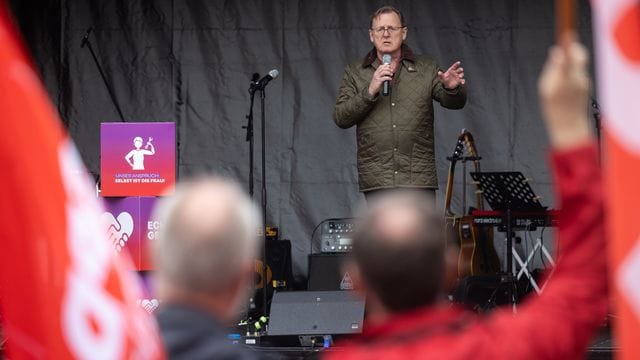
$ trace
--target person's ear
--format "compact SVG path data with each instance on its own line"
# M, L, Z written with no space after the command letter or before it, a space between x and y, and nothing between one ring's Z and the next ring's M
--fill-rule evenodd
M342 267L343 271L348 272L352 280L356 294L361 297L366 298L366 315L367 321L376 322L384 320L389 311L383 304L379 297L367 284L359 267L354 260L346 260Z
M405 41L407 37L407 33L408 31L407 27L403 27L402 29L403 37L403 41Z
M446 293L450 293L454 288L456 284L458 276L458 262L459 248L454 245L448 245L445 251L444 264L444 278L443 289Z
M374 39L374 31L370 29L369 31L369 35L371 43L374 44L375 44Z
M253 291L255 278L255 269L254 262L252 261L246 264L241 270L230 279L228 288L226 290L228 293L230 301L229 311L226 317L233 318L242 308L242 306L246 304Z

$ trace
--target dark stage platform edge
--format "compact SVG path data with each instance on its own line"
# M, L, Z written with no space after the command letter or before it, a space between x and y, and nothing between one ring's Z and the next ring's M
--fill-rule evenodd
M300 360L307 359L320 359L322 352L330 351L331 352L341 352L341 347L334 347L327 349L292 346L253 345L246 348L259 354L262 358L271 359L296 359ZM609 329L604 328L594 340L592 344L587 351L585 355L585 359L592 360L604 360L613 359L616 352L615 346L611 337Z

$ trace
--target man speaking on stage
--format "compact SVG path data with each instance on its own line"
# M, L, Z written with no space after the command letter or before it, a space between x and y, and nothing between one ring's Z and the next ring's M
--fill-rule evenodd
M441 71L435 61L429 57L416 55L404 42L407 36L407 27L402 13L394 7L383 6L372 14L369 35L374 47L363 60L350 64L345 70L334 110L334 121L341 128L357 127L357 160L360 189L367 199L383 190L400 187L411 188L433 194L438 185L434 152L434 119L432 98L448 109L460 109L465 105L466 99L464 72L460 62L455 62L447 71Z

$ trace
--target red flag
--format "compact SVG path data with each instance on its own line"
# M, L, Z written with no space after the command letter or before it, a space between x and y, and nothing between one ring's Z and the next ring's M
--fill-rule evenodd
M78 155L61 127L60 123L11 26L4 2L0 1L0 129L0 240L0 302L9 358L65 359L70 358L99 359L154 359L162 356L159 337L152 319L136 303L138 287L133 276L113 254L99 224L100 206Z
M606 140L605 171L608 196L610 273L614 292L614 310L618 316L614 331L616 342L621 348L620 359L637 358L640 354L640 344L638 340L640 332L640 223L638 216L637 204L640 199L640 186L638 186L638 174L640 174L640 0L593 0L595 21L593 32L596 38L598 81L599 89L598 93L603 111Z

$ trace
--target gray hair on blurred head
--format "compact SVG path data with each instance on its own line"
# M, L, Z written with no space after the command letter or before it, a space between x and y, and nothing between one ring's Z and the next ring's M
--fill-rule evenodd
M260 227L260 212L243 190L233 181L219 177L207 176L180 183L176 188L175 195L162 199L156 210L156 217L162 224L158 238L152 243L152 253L159 279L163 281L168 281L187 290L212 293L225 290L233 279L257 256L258 244L256 232Z

